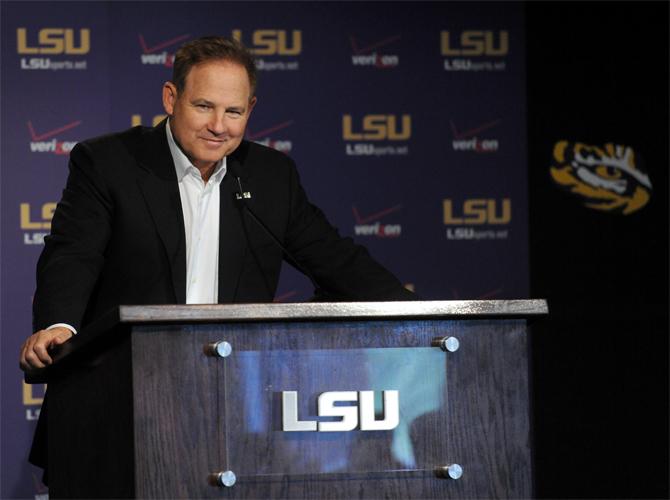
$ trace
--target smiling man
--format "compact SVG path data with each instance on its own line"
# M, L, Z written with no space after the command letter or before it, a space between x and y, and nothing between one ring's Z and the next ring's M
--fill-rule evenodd
M172 118L170 122L172 132L178 139L178 146L200 172L204 181L208 180L216 165L235 150L242 141L248 120L256 101L246 68L235 62L226 60L212 60L203 62L191 68L186 77L176 73L174 82L166 82L163 88L163 103L166 111ZM183 71L180 66L174 73Z
M256 70L252 56L239 42L221 37L206 37L187 43L176 53L172 80L163 84L162 99L168 118L155 128L136 127L123 132L80 142L71 152L69 177L38 264L33 320L36 332L23 344L19 361L23 370L42 368L52 362L48 348L64 342L79 331L85 336L87 324L122 304L171 304L272 302L285 250L310 277L327 300L393 300L413 298L397 279L348 238L341 238L319 209L309 202L301 185L293 161L282 153L244 140L245 129L255 104ZM46 422L51 396L46 394L30 461L46 468ZM99 411L121 411L105 399L104 391L96 391L94 407ZM250 208L283 245L283 249L249 216ZM95 468L96 454L76 458L78 467ZM237 196L241 184L252 196L244 210ZM104 449L105 434L101 432L99 446Z

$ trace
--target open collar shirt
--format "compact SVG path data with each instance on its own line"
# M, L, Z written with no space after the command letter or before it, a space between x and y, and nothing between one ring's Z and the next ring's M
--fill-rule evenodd
M213 173L206 183L202 178L200 172L191 162L177 144L172 134L169 119L166 128L168 143L175 167L177 176L184 222L186 242L186 304L216 304L218 300L219 236L220 201L220 185L226 173L226 157L217 163Z

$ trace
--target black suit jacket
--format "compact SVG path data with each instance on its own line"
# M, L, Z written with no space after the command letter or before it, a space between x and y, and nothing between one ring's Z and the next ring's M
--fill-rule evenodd
M67 184L52 220L52 230L38 263L33 319L35 330L60 322L69 323L85 336L87 324L122 304L177 304L186 302L186 249L184 225L177 179L163 123L153 129L136 127L127 131L82 142L72 150ZM390 272L374 261L363 247L354 244L350 238L341 238L319 209L310 204L301 185L292 159L275 150L244 141L228 159L230 169L239 171L244 190L253 193L248 206L258 215L304 268L308 269L331 300L378 300L409 299L413 297ZM130 370L125 370L128 380L109 380L107 365L129 364L129 343L124 341L80 368L85 377L76 372L58 384L51 384L43 405L31 453L31 463L47 468L47 427L63 453L48 466L51 471L66 476L71 470L90 470L91 484L78 484L79 490L55 492L62 495L91 495L100 485L98 454L74 457L67 454L68 442L95 440L101 449L128 440L133 417L126 401L130 385ZM236 181L228 173L220 185L219 303L273 301L284 253L235 201ZM112 479L103 491L115 491L117 497L132 493L132 489L119 489ZM112 478L131 474L120 462L118 470L104 474ZM111 413L119 425L99 432Z
M184 225L176 174L163 123L155 128L136 127L124 132L79 143L72 151L68 181L53 218L51 235L45 239L45 248L38 263L36 292L34 302L34 328L39 329L55 323L66 322L79 329L106 311L121 304L177 304L185 302L186 252ZM240 173L244 190L253 193L248 205L280 240L302 266L309 270L332 300L390 300L410 297L396 278L371 258L366 250L348 238L341 238L319 209L310 204L301 186L293 161L275 150L244 141L227 160ZM220 303L273 301L283 255L281 250L235 200L236 182L228 173L220 185L220 234L218 299Z

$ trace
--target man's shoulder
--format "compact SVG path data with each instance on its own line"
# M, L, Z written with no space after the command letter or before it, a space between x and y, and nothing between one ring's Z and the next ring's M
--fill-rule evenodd
M100 152L102 153L111 151L118 153L125 151L131 154L138 149L145 140L155 134L160 133L154 128L140 126L136 126L122 131L102 135L90 138L83 141L80 141L78 145L94 153Z

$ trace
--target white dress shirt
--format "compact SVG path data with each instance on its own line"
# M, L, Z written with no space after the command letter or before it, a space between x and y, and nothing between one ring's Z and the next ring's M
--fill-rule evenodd
M206 183L202 179L200 171L192 164L176 143L173 137L168 119L166 127L168 142L176 170L183 213L186 241L186 304L216 304L218 299L219 233L220 201L220 184L226 173L226 157L218 162L212 175Z

